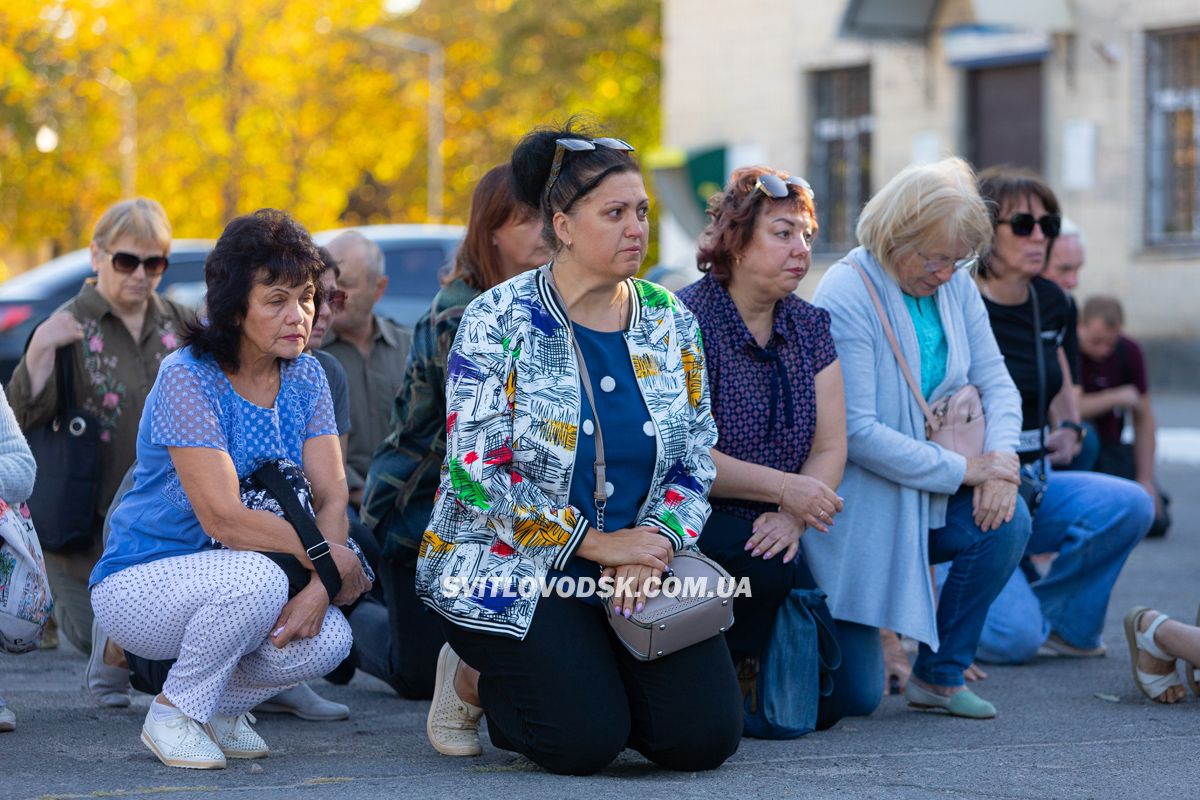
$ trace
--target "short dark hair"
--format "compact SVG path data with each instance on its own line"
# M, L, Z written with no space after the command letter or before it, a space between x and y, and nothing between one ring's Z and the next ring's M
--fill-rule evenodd
M978 174L978 186L979 192L987 207L994 229L999 221L1001 212L1007 207L1031 197L1039 198L1048 214L1060 214L1060 206L1054 192L1042 177L1030 169L1003 165L987 168ZM979 261L979 274L987 276L987 257ZM1053 239L1047 244L1047 255L1053 245Z
M767 167L756 166L740 168L734 171L725 190L710 197L707 212L710 222L701 235L697 256L698 269L703 272L709 272L723 286L729 286L734 265L750 243L759 215L775 204L783 204L798 212L807 214L815 230L817 226L816 209L810 192L795 184L787 183L788 196L776 199L770 197L754 187L762 174L771 174L786 180L790 175Z
M540 210L543 223L543 238L556 253L561 248L553 228L553 217L558 212L569 213L575 204L591 193L610 175L625 172L641 173L640 167L629 151L598 146L593 150L564 152L560 171L549 193L544 191L552 169L557 138L576 138L592 140L604 135L577 116L573 116L560 126L537 129L527 134L514 149L511 162L517 195L522 201Z
M315 290L315 305L319 307L324 298L319 276L326 268L322 258L306 229L285 212L273 209L261 209L253 213L237 217L227 225L205 263L206 299L207 319L187 326L182 337L184 345L191 346L196 355L212 354L223 369L235 373L240 366L241 324L247 312L250 294L255 284L295 287L311 283Z
M1085 324L1093 319L1098 319L1107 327L1111 329L1120 329L1124 324L1124 314L1120 300L1114 296L1106 295L1097 295L1089 298L1083 306L1081 314L1081 319Z
M480 180L473 192L466 235L456 255L452 269L442 281L446 285L456 280L461 280L478 291L490 289L505 280L504 269L492 237L494 232L513 220L525 221L538 215L538 208L521 200L517 194L511 164L506 163L492 168Z

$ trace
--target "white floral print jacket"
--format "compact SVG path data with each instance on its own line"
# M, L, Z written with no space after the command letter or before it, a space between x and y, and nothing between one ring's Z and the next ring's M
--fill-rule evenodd
M447 449L438 496L418 554L417 592L431 608L453 622L478 631L523 638L530 627L540 593L523 590L566 566L591 526L583 513L568 503L581 407L579 374L567 316L550 287L544 270L535 270L516 277L479 296L466 308L447 366ZM679 549L694 546L710 512L707 496L716 472L710 453L718 438L712 415L699 326L691 313L667 290L638 278L627 281L635 302L624 337L640 390L656 430L657 457L651 485L636 524L657 527Z

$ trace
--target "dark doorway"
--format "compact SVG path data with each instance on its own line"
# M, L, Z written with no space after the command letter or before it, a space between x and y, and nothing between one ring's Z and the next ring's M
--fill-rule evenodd
M967 128L969 157L977 169L1003 164L1027 167L1039 172L1043 171L1043 148L1042 67L1041 62L970 70L967 76Z

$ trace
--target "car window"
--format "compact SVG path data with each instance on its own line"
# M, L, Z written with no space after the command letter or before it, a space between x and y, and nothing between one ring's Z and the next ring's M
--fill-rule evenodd
M398 242L379 242L385 254L385 268L390 281L386 293L433 297L440 288L440 271L449 259L447 249L439 244Z
M198 308L206 295L206 287L204 275L205 253L188 253L186 254L172 254L170 264L159 285L158 290L162 295L176 302L194 308Z

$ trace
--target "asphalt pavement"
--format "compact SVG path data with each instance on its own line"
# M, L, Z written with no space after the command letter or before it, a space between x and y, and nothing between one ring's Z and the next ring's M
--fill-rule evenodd
M1083 661L1047 657L1023 667L994 667L976 691L996 704L1000 715L993 721L972 721L908 709L901 697L887 697L872 717L843 720L835 729L788 742L745 740L737 754L718 771L695 774L663 772L629 751L603 773L589 778L556 777L487 744L482 757L454 759L436 755L424 737L425 703L400 700L382 683L359 673L347 687L316 683L319 693L352 706L350 721L312 724L287 716L261 715L257 728L273 748L266 760L235 762L221 772L164 768L137 739L149 697L139 694L129 710L96 708L81 686L85 658L64 642L60 649L0 659L0 691L18 715L17 732L0 734L0 798L180 797L275 798L282 793L299 799L395 797L684 798L766 797L859 798L1120 798L1200 798L1200 704L1194 698L1171 708L1148 703L1133 686L1121 620L1131 605L1148 604L1184 620L1194 620L1200 600L1200 493L1196 489L1200 460L1185 456L1160 466L1161 479L1174 498L1175 525L1166 539L1143 542L1133 553L1115 588L1105 630L1108 657ZM1200 405L1193 395L1161 398L1160 426L1197 427Z

